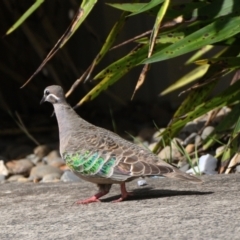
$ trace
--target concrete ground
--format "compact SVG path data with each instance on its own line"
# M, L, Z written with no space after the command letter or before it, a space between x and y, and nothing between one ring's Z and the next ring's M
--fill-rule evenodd
M240 239L240 174L203 177L204 183L200 185L166 179L147 179L148 185L144 187L138 187L136 181L128 184L128 189L134 190L135 196L128 201L117 203L111 203L110 201L117 198L119 193L119 186L114 185L109 195L103 197L104 201L100 203L94 203L87 205L73 205L76 200L88 197L96 192L96 186L88 182L70 183L46 183L42 184L26 183L10 183L0 185L0 240L25 239L88 239L100 240L107 239L205 239Z

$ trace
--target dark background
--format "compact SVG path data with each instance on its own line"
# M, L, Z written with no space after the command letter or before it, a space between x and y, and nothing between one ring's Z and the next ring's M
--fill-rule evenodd
M80 1L73 0L67 1L57 0L45 1L37 11L21 26L8 36L3 37L0 41L0 76L1 80L0 91L0 151L10 142L17 139L22 142L31 142L17 125L15 120L17 112L28 130L41 144L58 140L56 117L50 117L52 110L50 104L39 105L45 86L56 84L61 85L66 92L75 81L87 68L99 51L112 26L119 17L121 12L105 5L103 0L98 2L88 18L66 45L54 57L44 68L25 88L20 89L21 85L28 79L39 66L41 62L65 31L71 22L71 16L76 12L80 5ZM189 56L158 63L152 65L145 82L132 101L130 99L142 68L142 65L134 69L117 83L91 102L86 103L76 110L82 117L94 124L115 131L125 137L130 138L126 132L136 135L144 128L155 128L156 124L159 128L166 126L174 111L183 99L178 97L179 92L174 92L164 97L159 97L159 93L172 83L189 71L193 66L184 66L184 62ZM12 25L35 1L0 0L0 33L2 37ZM117 40L118 43L151 29L155 19L147 15L130 17ZM94 71L93 76L111 63L125 55L133 48L135 44L130 44L110 52ZM69 102L73 107L96 83L89 81L79 86L69 98ZM113 121L116 127L113 130ZM223 80L220 85L224 84Z

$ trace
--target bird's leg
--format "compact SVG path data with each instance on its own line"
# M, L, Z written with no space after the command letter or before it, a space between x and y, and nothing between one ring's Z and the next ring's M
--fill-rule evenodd
M83 200L79 200L75 203L78 204L86 204L96 202L100 202L99 198L107 194L109 192L107 191L103 191L105 192L100 192L89 198Z
M79 200L75 203L78 204L86 204L96 202L100 202L99 198L107 194L109 191L111 187L111 184L98 184L99 190L99 192L93 196L84 200Z
M134 194L127 192L125 182L120 185L121 193L121 197L119 199L112 201L115 203L116 202L120 202L125 200L129 197L127 196L131 196Z

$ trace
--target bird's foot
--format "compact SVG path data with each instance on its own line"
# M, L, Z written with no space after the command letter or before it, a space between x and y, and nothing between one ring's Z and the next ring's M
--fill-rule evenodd
M79 205L80 204L87 204L95 202L100 202L99 198L107 194L109 192L107 191L103 191L105 192L100 192L91 197L84 200L79 200L75 203Z
M115 203L120 202L126 200L129 196L133 196L135 194L127 192L125 194L120 197L120 198L113 201L111 202Z
M93 196L91 197L83 200L79 200L75 203L79 205L80 204L87 204L95 202L99 202L101 201L97 198L95 197L97 196Z
M133 196L133 193L131 193L127 192L126 188L125 183L123 183L120 185L121 189L121 197L119 199L112 201L113 203L120 202L126 200L129 196Z

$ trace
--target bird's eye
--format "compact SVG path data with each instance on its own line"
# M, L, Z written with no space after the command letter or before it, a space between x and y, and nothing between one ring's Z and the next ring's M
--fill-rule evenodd
M48 91L50 90L46 90L45 93L45 95L49 95L50 92Z

